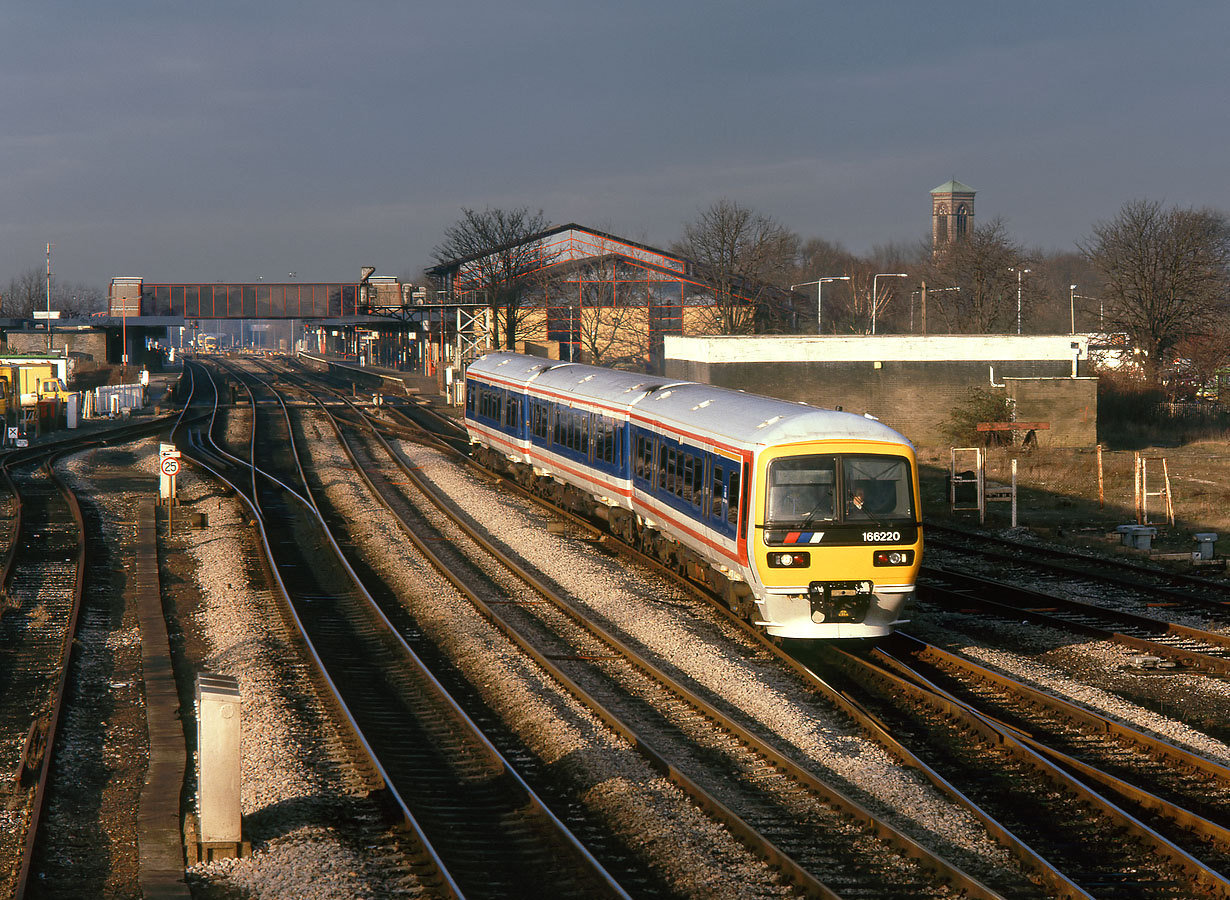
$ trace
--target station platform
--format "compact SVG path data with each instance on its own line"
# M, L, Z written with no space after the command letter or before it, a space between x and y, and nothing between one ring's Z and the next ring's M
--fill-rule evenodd
M450 403L446 387L441 378L396 369L360 364L353 359L323 354L299 353L297 358L324 364L335 370L343 370L354 375L357 384L380 384L381 392L414 398L430 406L440 414L456 417L461 415L461 406Z
M377 379L387 382L391 393L404 393L409 397L418 397L435 405L448 401L445 395L444 382L439 376L414 373L397 369L386 369L378 365L359 365L356 360L319 353L299 353L299 359L308 359L318 361L329 366L333 369L341 369L349 371L368 380Z

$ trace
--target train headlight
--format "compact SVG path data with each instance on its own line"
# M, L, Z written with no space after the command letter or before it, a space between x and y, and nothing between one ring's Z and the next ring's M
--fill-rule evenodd
M805 551L792 551L790 552L771 552L767 554L767 563L770 568L802 568L810 565L810 553Z
M873 564L878 567L889 566L900 566L911 565L914 560L914 551L907 549L905 550L879 550L874 552L873 557Z

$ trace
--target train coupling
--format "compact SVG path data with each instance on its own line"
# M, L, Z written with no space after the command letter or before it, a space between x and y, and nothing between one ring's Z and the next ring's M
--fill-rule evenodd
M866 617L873 597L874 584L870 581L852 581L830 582L813 581L808 585L808 597L811 609L811 620L815 623L863 622Z

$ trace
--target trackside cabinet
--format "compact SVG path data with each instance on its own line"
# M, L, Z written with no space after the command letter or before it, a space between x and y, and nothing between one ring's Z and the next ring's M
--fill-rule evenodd
M241 740L242 708L238 681L234 677L209 673L198 673L196 685L198 727L197 754L198 780L197 793L199 830L196 837L203 858L243 855L241 803Z

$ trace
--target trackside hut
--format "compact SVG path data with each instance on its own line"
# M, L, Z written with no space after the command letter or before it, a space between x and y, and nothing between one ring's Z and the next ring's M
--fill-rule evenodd
M1014 403L1014 421L1021 423L1046 423L1047 429L1035 432L1040 447L1090 447L1096 444L1097 379L1085 376L1088 359L1088 337L1083 335L1020 336L1016 335L853 335L849 336L666 336L664 347L667 377L705 382L829 408L870 414L922 446L947 446L943 428L954 408L969 402L972 390L1001 391Z

